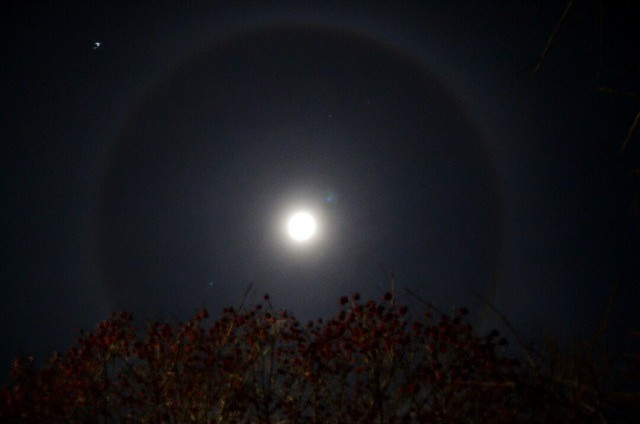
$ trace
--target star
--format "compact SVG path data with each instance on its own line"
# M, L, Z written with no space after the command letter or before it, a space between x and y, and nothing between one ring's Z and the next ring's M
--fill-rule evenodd
M92 48L94 50L98 49L101 45L101 42L97 41L95 42L94 43L94 44Z

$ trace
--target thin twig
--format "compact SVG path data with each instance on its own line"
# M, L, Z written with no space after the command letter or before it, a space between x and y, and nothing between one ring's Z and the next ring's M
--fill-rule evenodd
M624 152L625 149L632 137L638 127L640 120L640 110L639 110L635 117L633 122L631 126L628 130L627 135L624 141L620 150L620 153Z
M532 78L536 76L540 70L542 65L554 42L557 36L573 5L573 1L571 0L567 2L567 3L559 21L553 31L549 37L545 47L532 73Z
M525 347L522 339L519 334L511 324L505 315L500 312L494 304L485 298L471 287L467 287L471 292L488 306L489 306L494 313L499 317L515 337L518 344L523 351L526 358L530 365L534 368L536 368L535 362L529 352Z
M604 93L618 96L623 97L627 97L636 100L640 100L640 93L623 91L610 87L606 86L600 86L595 88L596 91Z
M434 310L442 315L446 314L441 310L434 306L433 303L428 302L416 293L408 288L404 290L410 295L415 298L420 302L424 304L430 308L434 309Z
M613 286L612 288L599 326L594 333L590 342L590 348L593 353L594 346L598 338L603 334L606 329L608 323L609 317L613 304L615 298L620 285L620 280L618 280Z
M242 309L248 295L251 290L253 284L251 281L245 290L245 291L237 308L236 309L236 316L239 315L239 314ZM231 320L231 322L229 328L221 345L221 348L226 345L227 342L232 332L235 325L235 320Z

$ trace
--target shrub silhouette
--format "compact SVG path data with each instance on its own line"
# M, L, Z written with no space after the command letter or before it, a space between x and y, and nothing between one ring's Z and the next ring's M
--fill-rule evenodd
M63 355L54 354L46 366L35 368L33 358L16 359L11 369L12 383L0 390L0 419L19 422L226 423L503 423L555 420L559 422L583 422L601 412L575 406L577 401L591 406L591 393L576 400L570 396L560 395L544 372L530 373L503 353L507 341L495 331L479 337L465 318L467 311L463 308L451 315L436 313L430 306L419 320L407 319L407 307L395 304L392 295L386 294L381 302L362 302L357 294L339 299L340 309L336 317L301 324L287 311L275 311L266 294L263 302L248 310L228 308L209 327L202 324L209 317L205 309L184 323L150 322L144 333L137 330L129 313L114 314L91 332L81 335L77 344Z

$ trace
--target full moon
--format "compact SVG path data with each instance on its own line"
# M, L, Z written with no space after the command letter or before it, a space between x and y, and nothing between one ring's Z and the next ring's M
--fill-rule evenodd
M311 238L314 234L316 230L316 222L313 216L306 212L298 212L291 216L288 222L287 228L291 238L297 241L305 241Z

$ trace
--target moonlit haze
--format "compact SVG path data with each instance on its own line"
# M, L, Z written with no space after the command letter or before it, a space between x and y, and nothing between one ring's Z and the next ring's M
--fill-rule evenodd
M78 329L89 329L115 311L130 311L138 321L185 319L204 307L215 317L244 297L247 309L268 293L275 308L284 308L303 322L333 315L342 296L357 292L365 299L381 299L393 280L397 301L419 312L428 300L446 312L465 305L479 330L502 329L503 322L476 293L490 300L520 332L535 341L550 332L568 339L594 333L613 283L620 284L611 319L625 322L618 310L637 317L638 227L632 218L632 199L640 179L630 165L640 150L637 130L622 154L620 148L638 111L637 98L605 93L637 91L638 75L630 60L640 56L639 28L629 16L637 7L609 7L606 1L603 36L597 32L597 2L575 2L576 14L570 16L535 79L530 74L568 2L476 2L458 1L398 2L111 2L87 0L79 2L3 2L0 14L1 228L0 283L0 382L7 379L10 362L19 354L44 359L74 343Z

